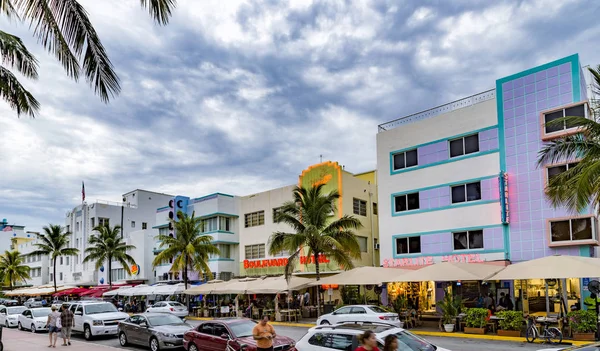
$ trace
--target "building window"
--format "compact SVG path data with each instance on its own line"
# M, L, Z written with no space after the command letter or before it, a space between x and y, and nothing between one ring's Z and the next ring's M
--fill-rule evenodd
M460 203L468 201L472 201L481 200L481 186L480 182L472 182L474 183L463 184L451 187L452 203Z
M469 154L474 153L479 151L479 142L478 133L473 135L467 136L452 140L449 141L450 151L450 157L456 157Z
M372 203L373 209L373 215L378 215L378 208L377 203Z
M95 227L95 219L93 216L91 219L91 226L92 228Z
M577 127L576 125L565 122L556 124L556 123L549 125L547 123L564 117L571 116L575 116L588 118L586 104L582 104L574 106L550 112L544 113L543 116L545 125L544 128L545 134L555 133L565 131Z
M79 238L76 238L76 246L78 249L79 245Z
M418 165L418 157L417 150L415 149L395 154L393 154L393 171L411 167Z
M290 255L289 251L285 250L281 250L283 251L278 252L273 255L273 257L289 257Z
M472 231L460 232L452 233L453 236L454 250L461 250L482 249L484 248L483 237L483 230L470 230Z
M419 192L415 193L400 195L394 197L395 212L399 212L420 209L419 200Z
M251 227L262 225L264 225L264 211L256 211L258 212L249 213L245 214L245 226L246 228Z
M204 219L203 222L203 232L207 233L208 232L213 232L218 230L218 217L211 217L213 218Z
M101 226L109 225L109 218L103 218L99 217L98 220L98 225Z
M421 241L420 236L414 236L411 237L396 238L396 254L400 255L401 254L408 254L421 253Z
M574 162L570 163L561 165L551 166L547 168L547 175L548 183L556 176L567 171L568 170L574 167L579 163L577 162Z
M257 244L255 245L246 245L245 248L245 259L258 259L265 258L265 244Z
M225 244L217 244L216 246L220 251L220 255L211 255L210 258L231 258L231 245Z
M135 221L131 221L131 228L135 228Z
M366 201L360 199L354 198L353 201L353 213L357 215L363 216L367 216L367 211L366 207L367 205Z
M123 268L120 268L116 269L112 269L111 272L111 281L116 282L114 281L124 280L125 278L125 271Z
M283 208L284 207L277 207L272 209L273 219L274 224L276 221L277 216L280 214Z
M357 240L358 243L360 248L360 252L368 252L368 237L356 236Z
M147 223L146 222L142 222L142 230L146 230L147 228Z
M66 258L66 265L69 265L70 260L68 255L67 257L66 255L65 260Z
M66 231L70 233L71 229L70 225L67 225L66 227Z
M61 271L59 274L59 280L62 281L63 279L63 274Z
M63 258L64 257L60 256L60 263L58 264L63 265Z
M50 275L49 280L52 281L53 281L53 273L50 273Z
M579 218L556 221L550 221L551 239L552 243L571 241L575 241L590 240L594 239L592 220L591 216L586 218Z
M223 231L227 231L227 232L231 231L230 222L230 218L228 217L219 217L219 226L220 224L219 230Z
M78 232L79 231L79 227L80 223L78 222L76 222L76 232Z

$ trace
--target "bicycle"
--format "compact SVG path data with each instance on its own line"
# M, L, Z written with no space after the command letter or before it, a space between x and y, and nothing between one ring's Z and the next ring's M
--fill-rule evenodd
M555 327L548 327L551 322L546 319L538 320L538 321L542 326L542 331L541 335L536 325L536 320L534 316L527 316L527 322L526 339L528 343L533 343L537 338L541 338L545 339L545 342L552 344L561 344L563 336L561 331Z

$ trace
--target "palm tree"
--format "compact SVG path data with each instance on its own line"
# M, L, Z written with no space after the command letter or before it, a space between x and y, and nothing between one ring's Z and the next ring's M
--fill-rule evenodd
M188 270L191 269L195 271L200 275L205 272L212 280L212 273L208 263L209 256L221 254L219 250L212 242L213 240L212 236L202 234L202 218L196 217L194 213L190 216L180 211L177 213L178 221L172 221L175 229L175 236L160 234L157 238L160 242L159 248L166 248L156 256L153 262L154 267L166 260L173 260L171 272L182 272L185 287L187 290L188 278Z
M4 279L3 278L3 283L8 283L10 287L10 290L12 290L16 282L20 281L26 282L26 280L31 278L29 273L30 267L23 264L24 262L23 258L18 251L14 250L15 251L7 251L2 255L0 255L0 270Z
M338 219L332 218L336 208L335 202L340 198L340 194L336 191L326 194L321 193L324 185L309 188L297 187L292 191L294 200L284 204L280 213L274 218L275 222L287 224L294 232L290 233L284 232L274 232L269 239L269 251L272 256L284 250L292 253L285 268L286 279L290 278L299 257L303 251L303 247L307 248L306 257L314 257L316 279L320 280L319 255L325 255L346 269L350 269L354 267L352 259L360 257L360 248L354 231L362 226L360 221L352 216L345 215ZM320 294L317 292L317 310L320 315Z
M82 74L104 103L120 92L120 83L109 57L84 8L75 0L0 0L0 14L7 18L29 23L35 36L44 48L60 62L69 77L77 81ZM12 68L26 77L34 80L38 78L38 61L19 38L0 30L0 56L5 66L0 65L0 95L19 115L23 113L35 117L40 105L33 95L24 88L9 68ZM151 16L159 25L166 25L177 0L140 0L141 6L149 10Z
M62 256L76 256L79 252L79 249L70 247L69 240L71 232L64 230L64 228L59 225L48 224L50 225L43 227L44 234L36 234L38 241L33 246L37 248L27 256L47 255L53 261L53 280L55 293L57 291L57 275L56 273L57 259Z
M94 227L93 230L99 235L92 235L89 240L90 247L85 250L86 256L82 262L95 262L95 270L99 269L106 261L108 267L107 274L109 287L112 287L112 264L113 260L119 262L127 273L131 275L130 265L136 265L135 260L126 252L130 250L135 249L135 245L127 245L120 235L121 227L117 225L112 228L107 224Z
M581 133L560 137L545 144L538 154L538 167L559 162L578 159L578 164L564 172L552 177L549 181L545 192L554 207L563 206L574 212L581 212L591 204L595 207L600 204L600 184L597 180L600 176L600 123L593 119L587 119L583 117L569 116L550 121L547 125L562 125L565 121L568 125L579 126ZM600 95L600 65L594 69L588 68L593 77L592 91ZM600 106L592 100L592 109L597 118Z

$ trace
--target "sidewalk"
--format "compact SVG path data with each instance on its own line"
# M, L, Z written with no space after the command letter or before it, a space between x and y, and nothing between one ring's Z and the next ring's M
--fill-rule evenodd
M115 349L114 347L77 340L73 341L71 346L62 346L62 338L59 337L56 344L56 348L49 348L49 338L47 333L34 334L26 331L20 331L16 329L2 328L2 343L3 341L5 351L15 351L19 350L40 351L58 350L67 351L108 351L108 349Z

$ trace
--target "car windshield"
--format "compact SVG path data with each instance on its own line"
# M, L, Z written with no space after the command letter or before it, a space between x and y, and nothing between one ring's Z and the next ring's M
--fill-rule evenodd
M165 315L161 315L149 316L147 318L148 320L150 325L154 326L171 325L184 325L185 323L179 318L173 315L169 314L163 314Z
M398 339L398 350L425 351L435 351L435 347L426 341L420 338L413 334L406 331L402 331L394 334Z
M387 313L389 312L377 306L369 306L368 308L372 311L376 313Z
M182 303L176 302L169 302L169 305L176 307L184 307L184 305L180 304Z
M16 306L18 307L13 307L7 308L7 314L9 315L20 314L27 309L23 306Z
M242 321L244 322L233 323L229 324L229 328L232 330L233 334L237 337L245 337L252 336L252 331L254 327L255 327L257 323L256 322L248 321Z
M94 304L86 305L85 308L85 313L89 315L91 314L106 313L114 312L118 312L118 311L114 305L110 303L102 303L100 304Z
M40 308L38 309L33 309L31 310L34 317L43 317L47 316L51 313L51 309L49 308Z

